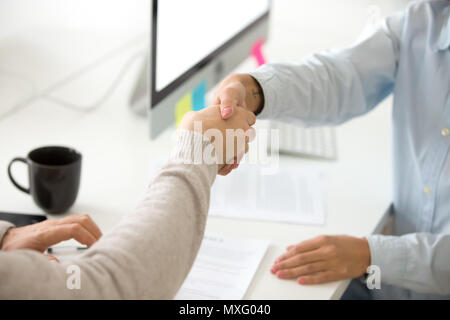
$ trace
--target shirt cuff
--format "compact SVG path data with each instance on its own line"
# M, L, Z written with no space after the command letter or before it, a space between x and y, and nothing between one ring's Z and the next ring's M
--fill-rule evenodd
M278 87L277 79L276 78L276 74L270 65L265 65L254 71L249 73L259 84L263 90L264 98L264 105L262 111L258 114L257 118L263 120L270 119L274 119L274 108L277 104L276 88Z
M402 237L375 235L371 235L365 238L367 238L369 244L371 257L371 265L379 266L381 273L381 283L396 284L402 283L405 275L407 262L407 249Z
M3 238L7 231L11 228L15 227L14 224L11 223L6 221L0 221L0 246L1 248Z

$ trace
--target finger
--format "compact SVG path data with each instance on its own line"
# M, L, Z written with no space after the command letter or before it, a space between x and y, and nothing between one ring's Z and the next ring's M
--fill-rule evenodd
M77 241L88 246L89 247L98 240L80 224L76 223L71 224L65 224L57 225L53 227L46 231L43 235L43 239L46 246L47 247L51 246L65 240L75 239Z
M246 134L246 131L240 129L235 131L234 142L234 153L230 156L229 161L226 162L229 164L234 164L235 166L239 163L240 163L242 159L248 151L248 141L249 139Z
M234 85L230 85L220 90L218 98L220 101L221 114L223 119L227 119L231 117L234 112L236 107L240 105L243 106L245 101L243 101L243 95L245 95L245 89L239 88Z
M341 280L339 277L337 273L330 271L323 271L325 272L320 272L314 275L302 276L297 279L298 284L307 285L321 284L339 280Z
M251 127L246 131L246 135L248 138L248 142L251 142L255 140L256 136L256 130L252 127Z
M250 111L244 110L246 114L247 122L250 125L248 126L253 126L256 122L256 117L254 113Z
M222 176L227 176L233 169L234 164L228 164L223 167L223 168L219 170L218 174Z
M278 278L283 279L290 279L297 278L301 276L308 276L326 270L326 263L324 262L314 262L316 263L312 263L297 267L289 269L280 270L275 273Z
M89 215L85 215L75 214L76 215L71 215L67 217L60 220L59 221L60 224L69 224L76 223L80 224L88 231L98 240L102 235L101 231L97 225L92 219Z
M290 258L297 254L302 253L309 251L312 251L319 248L324 242L324 238L322 237L317 237L300 243L296 245L288 251L279 257L276 261L277 262Z
M51 255L47 254L44 253L43 255L48 259L51 261L59 263L59 260L55 257Z
M298 254L292 257L277 263L272 268L274 272L276 272L280 270L293 268L308 264L314 262L322 260L324 260L323 253L319 250L314 250L316 251L305 252L307 253Z
M229 119L232 116L234 112L234 108L238 107L237 106L237 100L234 99L229 97L225 97L225 98L220 100L220 107L222 119L227 120L225 119Z

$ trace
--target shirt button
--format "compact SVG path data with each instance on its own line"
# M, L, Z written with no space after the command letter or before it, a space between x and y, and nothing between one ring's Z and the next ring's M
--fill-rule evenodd
M424 193L428 195L431 193L431 189L429 187L425 187L424 189Z
M449 128L445 128L441 130L441 132L442 136L446 137L450 135L450 130Z

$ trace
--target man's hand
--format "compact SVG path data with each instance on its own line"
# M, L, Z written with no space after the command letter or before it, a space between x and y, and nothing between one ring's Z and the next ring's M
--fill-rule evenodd
M12 228L7 231L3 238L0 250L8 251L24 249L29 249L43 252L49 247L58 243L72 238L89 247L95 243L102 235L101 231L91 218L87 215L73 215L57 220L48 220L31 225L18 228ZM47 255L51 260L55 260L55 258Z
M235 74L229 76L223 80L215 92L213 98L212 104L221 106L220 107L222 119L229 119L235 112L237 108L241 107L257 115L260 113L264 105L264 98L263 91L258 82L254 78L247 74ZM225 175L238 167L238 165L227 165L218 173Z
M215 146L215 150L219 167L219 174L226 175L236 168L243 157L248 150L248 145L255 134L254 129L250 127L255 124L256 118L254 114L242 108L237 108L233 116L228 118L227 120L223 120L220 113L220 106L215 105L196 112L192 111L185 115L180 125L180 129L194 131L196 121L202 124L202 133L209 138L208 133L211 129L216 129L223 139L212 139L211 141ZM236 134L232 141L228 141L230 137L227 136L227 130L232 129ZM232 157L228 157L231 153Z
M247 74L235 74L229 76L223 80L215 92L213 98L212 104L216 105L220 105L222 118L227 119L232 115L238 106L242 107L256 114L260 113L264 105L264 97L262 88L256 80L251 76Z
M370 250L367 239L347 236L320 236L287 248L287 252L278 258L271 270L278 278L285 279L289 279L296 278L298 283L307 285L325 283L345 279L357 278L365 273L370 264Z

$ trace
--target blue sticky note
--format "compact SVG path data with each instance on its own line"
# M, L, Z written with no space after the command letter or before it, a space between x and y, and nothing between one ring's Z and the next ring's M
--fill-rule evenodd
M203 81L193 90L192 95L192 106L194 111L198 111L201 110L206 107L206 98L207 82Z

